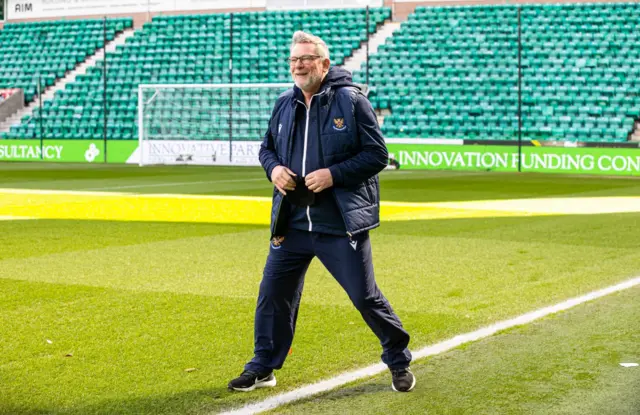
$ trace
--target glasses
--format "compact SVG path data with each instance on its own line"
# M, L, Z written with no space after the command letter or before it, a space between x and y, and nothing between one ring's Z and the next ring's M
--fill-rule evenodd
M303 55L299 57L291 57L287 58L287 61L291 67L298 63L298 61L302 62L302 64L306 65L319 58L321 58L321 56L317 55Z

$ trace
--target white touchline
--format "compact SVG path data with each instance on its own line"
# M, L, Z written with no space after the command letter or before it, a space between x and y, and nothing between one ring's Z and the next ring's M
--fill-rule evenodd
M582 296L573 298L555 305L539 309L508 320L505 320L469 333L462 334L441 342L421 349L412 353L414 360L436 355L447 351L466 343L482 339L504 330L529 323L546 316L566 310L583 303L597 299L604 296L640 285L640 276L639 276L606 288L592 292ZM221 415L246 415L260 413L294 401L309 397L319 393L325 392L351 382L373 376L388 370L386 365L379 363L354 371L341 374L335 377L306 386L233 410L221 413Z
M188 194L149 193L106 192L94 191L58 190L28 189L0 188L0 197L4 194L39 195L58 195L81 196L92 196L109 198L110 197L122 197L139 199L140 198L149 198L153 199L162 198L189 199L239 201L271 202L271 197L245 196L232 196L210 195Z
M144 188L151 187L163 187L180 186L198 184L206 184L229 183L241 182L262 181L266 181L266 178L250 178L248 179L239 179L217 180L202 181L182 182L160 183L147 184L143 184L120 186L113 186L97 188L88 188L82 190L89 191L111 190L124 189Z

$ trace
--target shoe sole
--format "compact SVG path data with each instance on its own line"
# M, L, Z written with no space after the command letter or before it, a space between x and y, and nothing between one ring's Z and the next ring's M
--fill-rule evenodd
M416 378L414 374L413 379L413 381L409 389L405 391L398 391L393 384L393 381L391 385L392 386L392 390L396 392L409 392L414 389L414 388L416 384Z
M275 377L274 378L274 379L267 381L257 383L247 388L237 388L233 387L229 389L242 392L249 392L259 388L274 387L275 387L277 383Z

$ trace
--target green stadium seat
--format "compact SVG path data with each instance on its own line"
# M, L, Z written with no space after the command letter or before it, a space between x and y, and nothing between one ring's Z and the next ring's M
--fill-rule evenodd
M410 128L395 128L408 116L417 116L420 133L415 137L424 137L425 131L439 137L444 133L449 137L500 138L515 137L517 122L503 122L517 114L517 6L486 6L436 7L419 6L403 25L370 59L369 83L371 88L371 99L375 108L392 112L384 118L383 131L388 137L406 137ZM639 37L633 27L640 23L640 4L634 3L619 7L615 4L563 5L527 5L522 7L523 73L523 123L525 139L566 139L587 141L626 140L640 114L636 93L640 78L632 72L639 57L634 43ZM632 117L630 122L615 130L619 117ZM355 79L364 81L364 66L353 75ZM426 126L419 117L424 114L433 115ZM454 119L453 132L450 123L452 114L463 117ZM406 93L408 79L412 81L410 94ZM416 45L423 46L420 54L414 52ZM422 102L417 107L410 102Z
M229 83L232 74L234 83L259 83L290 82L290 76L285 61L291 36L294 30L304 29L322 36L329 42L332 61L341 65L366 38L365 8L342 10L279 11L235 13L233 17L233 46L234 68L230 72L228 64L231 51L229 33L231 15L227 13L172 16L158 16L138 30L121 46L107 56L109 74L107 85L107 105L110 116L107 128L108 139L137 139L137 87L142 83ZM92 138L97 129L102 137L103 102L103 61L99 62L53 97L54 107L42 108L46 116L53 114L66 125L74 125L71 132L58 127L47 127L46 135L57 138ZM156 130L175 135L182 127L189 138L201 138L200 129L210 132L220 127L203 115L195 123L193 111L201 105L199 97L189 95L185 97L175 97L176 101L183 99L190 105L177 112L174 103L167 102L166 120L184 120L170 127L163 125ZM100 22L88 20L82 24L76 23L72 30L90 30L91 36L87 35L73 52L65 55L64 61L58 58L65 50L61 47L55 58L43 60L43 65L50 61L57 61L62 65L46 82L54 82L56 74L68 69L67 60L75 65L79 59L84 60L89 47L100 46L101 37L94 37L102 32ZM268 105L260 109L241 103L246 111L261 110L265 115L260 125L250 125L236 131L241 136L255 140L260 138L269 115L269 107L277 97L269 97ZM370 15L372 32L392 14L389 8L373 8ZM110 22L110 36L127 25L127 21L116 19ZM78 112L57 112L60 107L80 107ZM54 22L62 33L71 33L68 26ZM33 50L29 50L31 60L40 58ZM18 30L27 26L14 25Z

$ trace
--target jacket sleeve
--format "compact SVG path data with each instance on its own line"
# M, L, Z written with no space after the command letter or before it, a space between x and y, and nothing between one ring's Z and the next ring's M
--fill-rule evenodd
M388 152L374 111L368 99L361 94L357 94L357 98L354 107L354 113L356 122L358 138L360 143L360 151L355 155L344 161L329 167L335 187L347 187L354 186L361 183L374 176L386 167L388 162Z
M274 168L280 164L275 146L275 137L271 134L272 128L271 128L278 106L279 106L277 101L270 118L268 128L263 138L259 152L259 160L264 170L269 181L271 181L271 174Z

